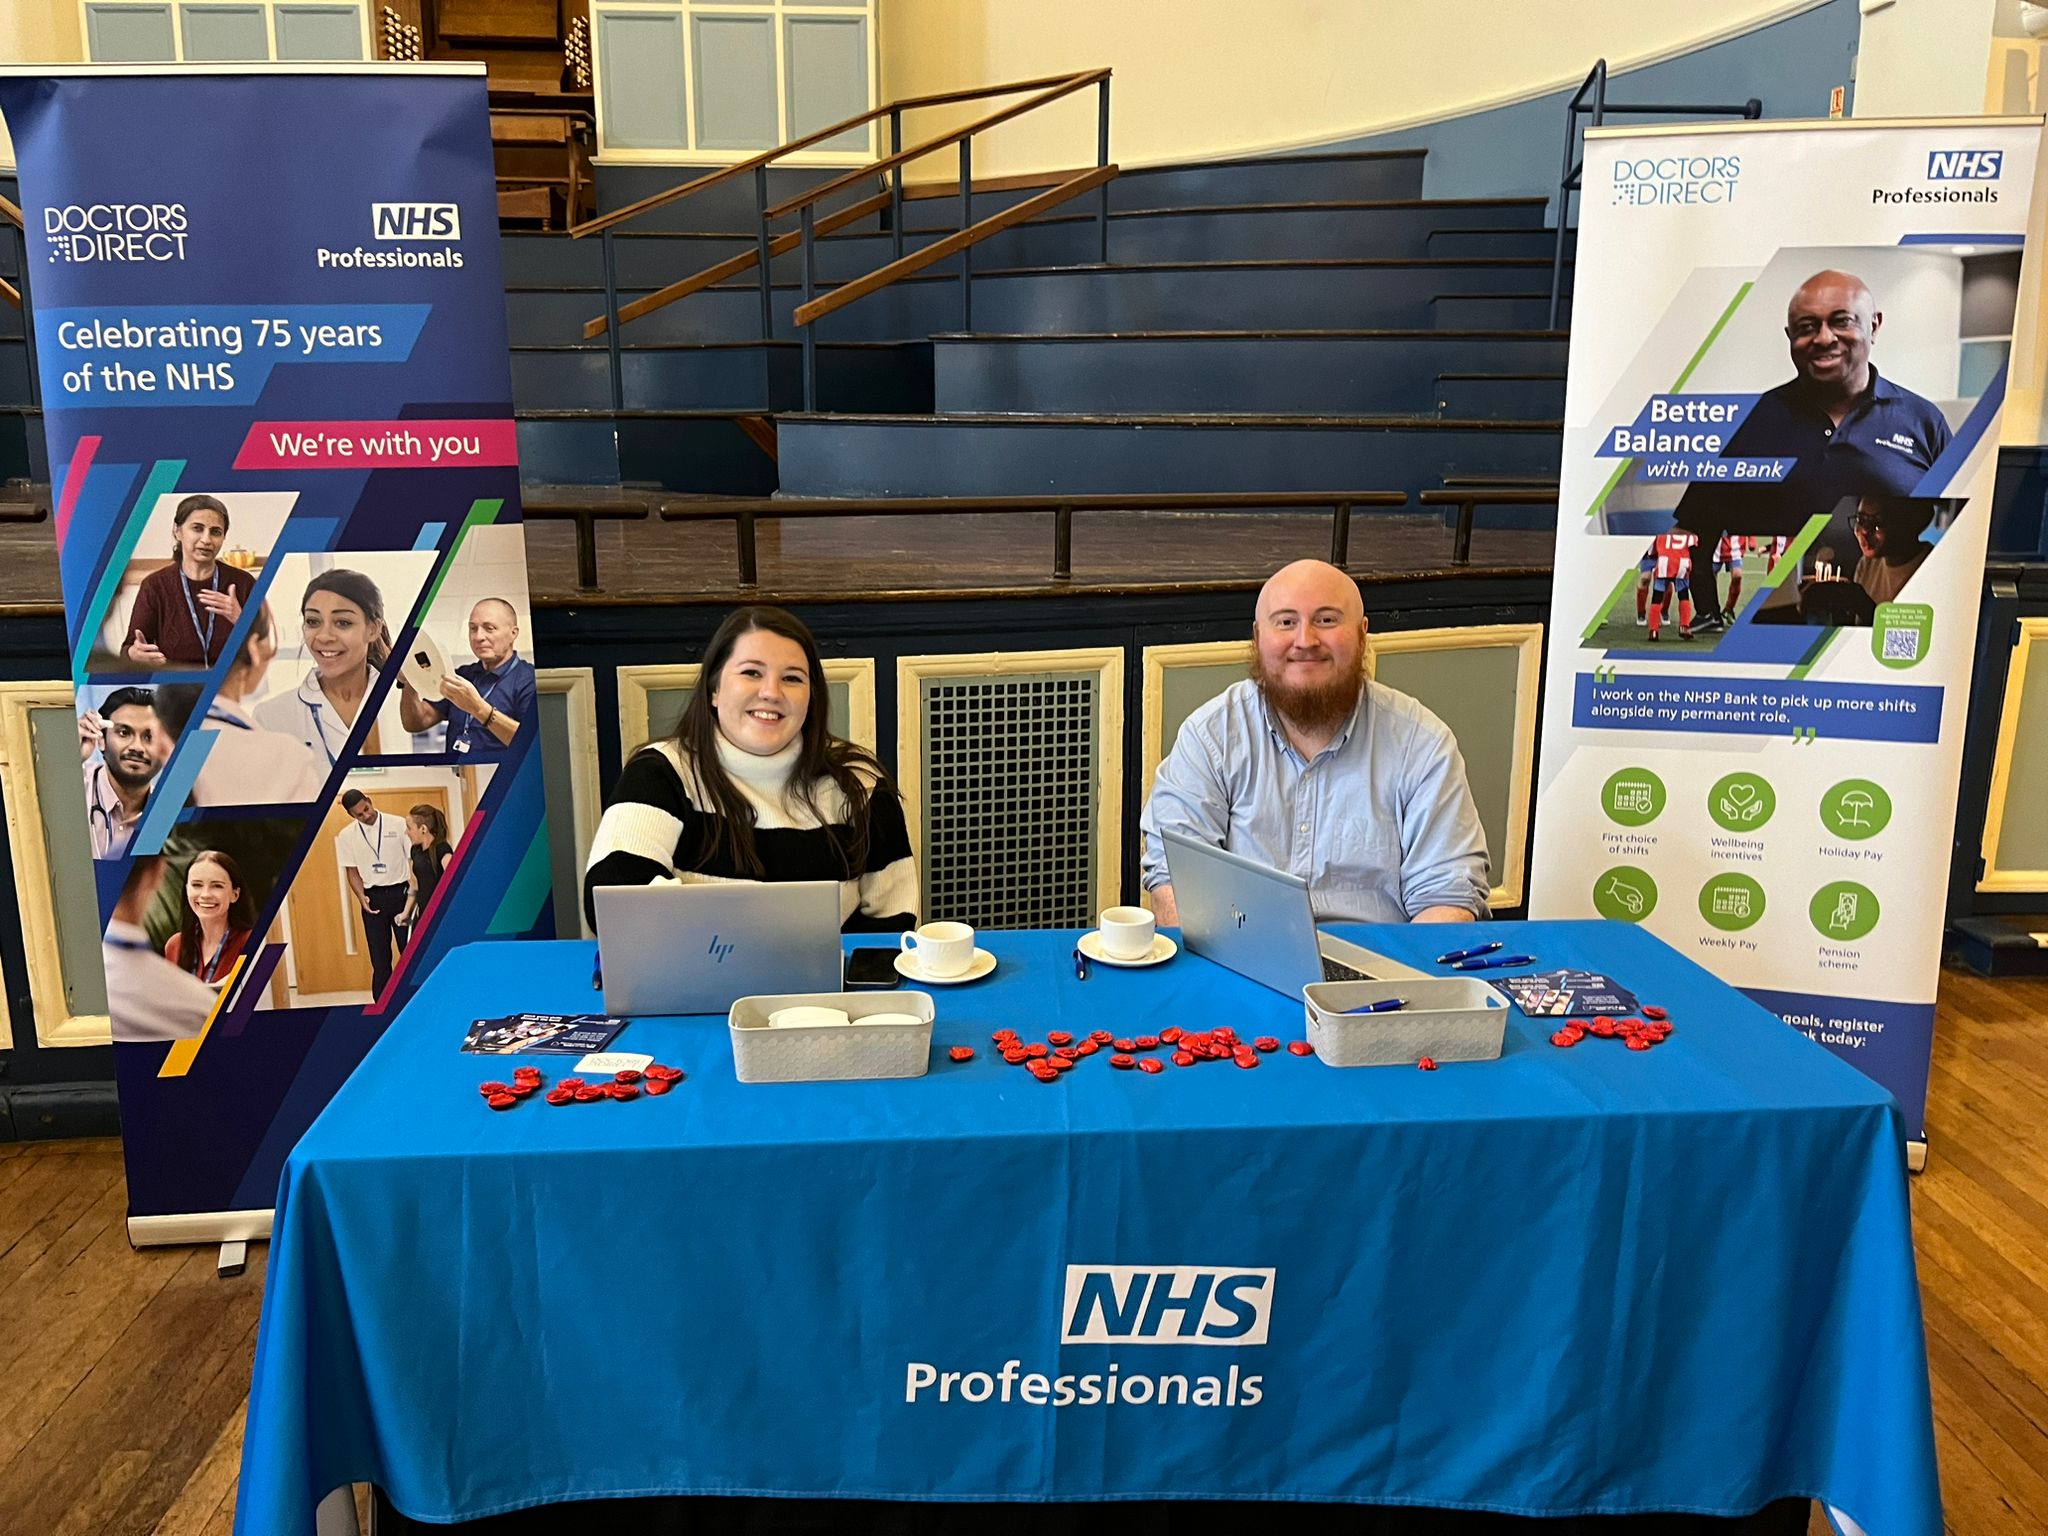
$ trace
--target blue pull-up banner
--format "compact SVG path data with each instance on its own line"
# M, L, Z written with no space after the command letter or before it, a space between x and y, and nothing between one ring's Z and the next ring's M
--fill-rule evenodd
M186 68L23 68L0 72L0 104L16 146L49 462L127 1158L131 1229L138 1242L223 1239L264 1233L284 1156L441 955L455 944L551 929L543 792L486 87L483 67Z

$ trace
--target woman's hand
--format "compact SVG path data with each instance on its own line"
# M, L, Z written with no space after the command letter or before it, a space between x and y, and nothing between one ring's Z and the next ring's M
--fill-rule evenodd
M125 654L129 659L152 666L163 666L166 662L166 657L159 647L147 640L142 631L137 629L125 650Z
M232 624L238 620L242 612L242 606L232 586L219 591L209 589L201 591L196 598L199 606L215 614L225 617Z

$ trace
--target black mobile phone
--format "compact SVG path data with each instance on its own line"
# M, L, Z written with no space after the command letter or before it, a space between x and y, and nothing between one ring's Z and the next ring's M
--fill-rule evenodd
M864 947L850 950L844 970L844 985L849 989L892 989L901 985L902 977L895 967L898 950L875 947Z

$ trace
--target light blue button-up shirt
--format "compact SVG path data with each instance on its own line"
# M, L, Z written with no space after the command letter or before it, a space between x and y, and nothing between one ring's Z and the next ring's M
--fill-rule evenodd
M1307 879L1317 921L1401 922L1432 906L1460 907L1484 919L1490 878L1484 834L1455 739L1443 722L1415 699L1368 681L1357 711L1339 736L1310 762L1303 759L1269 711L1255 684L1245 679L1198 709L1186 720L1159 771L1142 818L1144 889L1170 883L1161 830L1169 828Z

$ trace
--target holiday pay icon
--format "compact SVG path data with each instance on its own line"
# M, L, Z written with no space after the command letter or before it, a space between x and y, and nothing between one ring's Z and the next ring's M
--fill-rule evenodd
M1893 814L1893 804L1887 792L1875 782L1861 779L1851 779L1835 785L1824 794L1820 803L1821 820L1830 833L1845 840L1860 841L1873 838L1887 826Z
M1714 784L1708 795L1709 814L1717 824L1731 831L1747 832L1759 829L1770 820L1775 810L1775 794L1769 783L1755 773L1739 772L1724 776Z
M1621 866L1610 870L1596 880L1593 893L1594 906L1600 915L1618 921L1640 922L1654 910L1658 894L1655 882L1646 871L1630 866Z
M1645 768L1631 767L1618 771L1607 780L1602 790L1602 808L1609 819L1620 825L1632 827L1645 825L1660 815L1666 803L1666 789L1659 776Z
M1809 905L1809 915L1814 928L1826 939L1841 942L1853 941L1868 935L1877 924L1880 914L1878 899L1872 891L1857 882L1839 881L1824 886L1816 892Z

